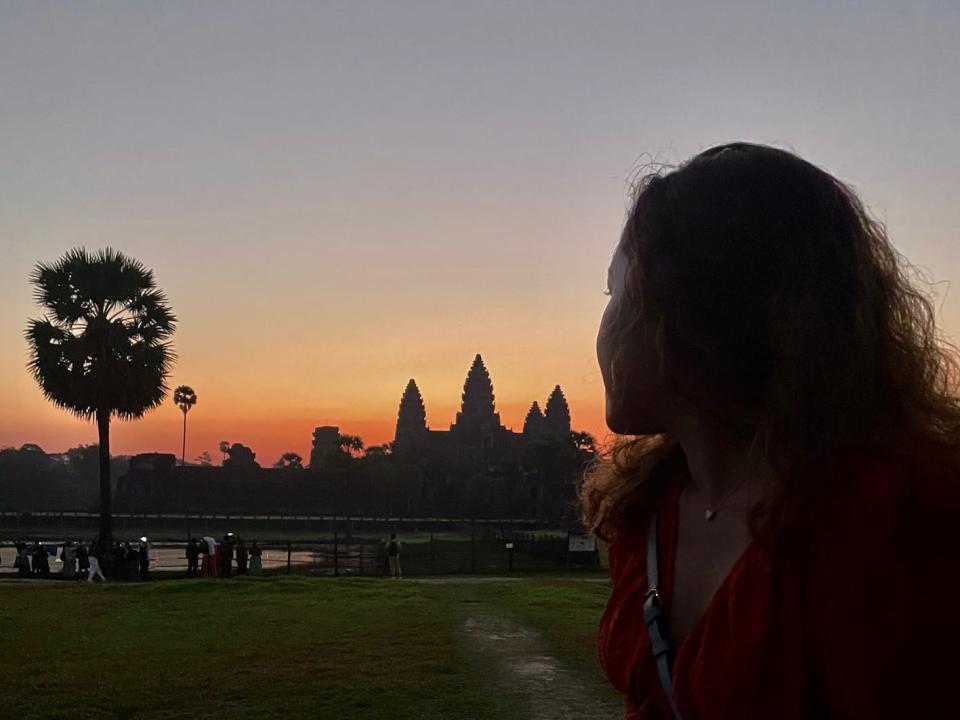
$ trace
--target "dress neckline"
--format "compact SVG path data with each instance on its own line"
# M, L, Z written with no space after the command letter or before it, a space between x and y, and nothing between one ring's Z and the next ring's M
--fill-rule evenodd
M661 583L664 587L665 601L668 617L673 607L675 574L679 533L679 499L687 478L682 473L672 485L662 506L668 511L667 523L661 523L658 529L658 542L665 551L661 556L666 572L661 571ZM756 539L751 539L723 579L711 595L706 605L686 634L679 642L673 637L676 647L673 674L676 678L677 670L688 653L692 652L690 641L703 633L704 626L721 598L726 594L729 586L747 560L756 550L758 546Z

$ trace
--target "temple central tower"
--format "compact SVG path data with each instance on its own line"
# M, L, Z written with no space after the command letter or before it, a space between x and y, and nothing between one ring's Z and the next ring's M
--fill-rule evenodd
M457 413L455 422L451 425L451 431L470 436L480 437L487 435L500 428L500 416L495 411L494 393L489 374L483 362L481 355L477 354L469 370L463 389L461 410Z

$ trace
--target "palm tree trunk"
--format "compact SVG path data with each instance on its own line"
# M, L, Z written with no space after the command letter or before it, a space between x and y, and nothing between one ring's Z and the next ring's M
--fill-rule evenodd
M185 465L185 442L186 430L187 414L185 410L183 413L184 422L183 420L183 438L182 451L181 466Z
M112 577L113 572L112 553L111 479L109 435L110 412L99 410L96 416L99 438L100 499L99 543L101 551L100 563L104 566L106 574Z

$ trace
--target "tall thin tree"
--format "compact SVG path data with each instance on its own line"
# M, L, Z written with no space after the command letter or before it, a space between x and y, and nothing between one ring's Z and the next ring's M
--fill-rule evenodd
M186 436L187 414L192 407L197 403L197 396L194 390L190 386L182 385L177 387L174 391L173 399L175 404L179 407L183 414L183 439L181 465L185 465L185 452Z
M25 333L30 352L28 367L47 399L81 418L96 420L99 438L100 514L99 540L108 572L111 568L112 523L109 432L111 417L127 420L137 419L162 402L168 390L166 380L175 357L169 342L177 322L163 292L157 288L152 271L138 261L110 248L92 252L78 247L51 264L38 262L30 276L37 303L43 307L43 318L29 320Z

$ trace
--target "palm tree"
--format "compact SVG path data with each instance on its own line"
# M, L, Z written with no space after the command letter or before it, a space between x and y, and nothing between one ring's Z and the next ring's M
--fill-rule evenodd
M192 407L197 403L197 396L194 390L190 387L182 384L175 389L173 397L174 403L178 405L183 414L184 421L183 424L183 440L181 466L185 464L185 444L186 430L187 414Z
M352 456L356 453L361 453L364 448L364 441L358 436L345 434L340 436L338 444L341 449Z
M80 248L71 250L53 264L38 263L31 274L36 300L44 309L43 319L30 319L24 333L31 348L28 367L47 399L83 419L96 419L99 437L100 513L99 541L105 550L112 545L109 429L111 417L127 420L137 419L162 402L168 390L166 379L175 357L169 341L177 322L162 291L157 288L152 271L138 261L110 248L93 252ZM111 569L110 553L105 551L106 566Z
M231 442L226 440L221 440L219 443L219 450L222 454L222 464L226 462L228 452L231 446Z

